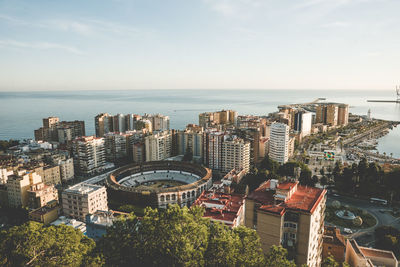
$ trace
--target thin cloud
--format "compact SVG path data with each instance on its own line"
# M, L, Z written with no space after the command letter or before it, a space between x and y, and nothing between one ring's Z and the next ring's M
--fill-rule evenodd
M326 28L341 28L349 26L350 25L346 22L338 21L334 22L328 23L321 25L321 27Z
M213 10L227 17L233 17L242 18L247 17L246 13L250 10L255 9L261 6L266 1L258 0L203 0L203 2L210 6Z
M111 33L114 34L124 36L141 35L149 33L149 31L144 31L133 27L112 22L94 19L52 19L36 21L30 21L10 16L4 14L0 14L0 20L6 21L7 23L12 24L18 26L22 26L36 28L48 29L57 31L70 32L85 36L98 35Z
M75 47L56 43L46 42L23 42L15 40L0 40L0 47L19 48L33 49L44 50L50 50L54 49L61 50L74 54L78 55L82 55L85 53L84 52Z

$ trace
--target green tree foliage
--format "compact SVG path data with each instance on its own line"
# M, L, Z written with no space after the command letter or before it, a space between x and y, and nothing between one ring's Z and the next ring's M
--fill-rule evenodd
M400 255L400 231L393 227L389 226L382 226L375 229L375 243L376 247L381 249L393 251L396 255L398 258Z
M299 179L300 184L308 186L314 186L316 181L312 178L312 174L311 170L307 167L303 167L301 171L301 173Z
M323 267L339 267L339 263L337 262L336 261L332 255L328 255L330 256L328 257L323 261L322 266Z
M336 189L341 192L344 193L360 195L370 197L377 197L386 199L390 201L400 201L400 169L395 169L385 173L381 167L374 162L368 163L366 159L362 159L359 164L354 164L348 167L343 167L338 164L335 167L333 171L333 176Z
M204 211L201 207L187 208L181 208L177 205L173 205L164 210L147 208L145 214L141 220L132 215L116 222L107 232L106 236L99 241L98 251L102 252L107 266L265 266L264 258L259 238L255 231L244 227L239 227L233 230L219 223L211 223L210 220L202 217Z
M6 152L8 148L15 146L19 144L19 141L18 140L14 140L10 139L11 140L6 141L8 140L0 140L0 151Z
M288 253L286 249L281 246L277 246L273 245L270 249L270 250L266 256L266 266L271 267L296 267L296 264L292 261L287 259Z
M0 232L0 266L79 266L84 262L88 265L93 265L89 255L95 246L94 241L86 237L78 230L64 225L44 227L42 223L30 222L10 228L9 230Z

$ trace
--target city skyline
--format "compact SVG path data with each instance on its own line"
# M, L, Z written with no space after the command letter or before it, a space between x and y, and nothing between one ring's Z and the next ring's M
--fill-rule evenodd
M3 74L0 78L0 91L99 90L176 89L370 89L393 90L398 81L400 54L396 48L400 40L397 11L400 7L400 3L393 0L303 0L292 3L288 1L236 0L151 1L114 1L61 2L43 1L1 1L0 6L0 69Z

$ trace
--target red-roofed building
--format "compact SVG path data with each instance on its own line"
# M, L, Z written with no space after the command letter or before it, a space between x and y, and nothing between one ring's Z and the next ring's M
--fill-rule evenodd
M201 206L205 208L205 214L202 216L212 219L210 220L221 222L232 228L244 224L244 218L245 200L243 195L239 194L227 194L222 192L214 191L204 191L198 198L193 205Z
M245 226L256 229L260 237L264 252L268 252L272 245L282 245L288 249L289 256L293 257L298 265L307 264L309 267L320 266L321 262L322 248L322 240L324 229L324 217L326 198L326 190L313 187L301 186L298 181L279 183L278 180L268 180L262 184L254 191L249 194L246 199L245 216Z

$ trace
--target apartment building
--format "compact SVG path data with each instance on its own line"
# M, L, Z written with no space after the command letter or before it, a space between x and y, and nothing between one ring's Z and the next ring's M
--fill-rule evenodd
M222 125L229 124L236 125L238 115L236 111L230 110L221 110L223 111L211 112L207 112L199 114L199 125L205 129L211 126L219 125L222 124Z
M197 128L193 126L191 128L187 128L183 131L178 131L177 134L177 143L178 149L177 153L180 155L185 155L189 150L192 154L193 158L199 160L197 161L201 161L203 157L203 141L204 133L202 127Z
M58 190L53 186L55 185L47 185L41 182L30 186L30 189L27 191L29 200L28 201L28 207L31 209L37 209L44 206L51 201L57 201L58 203Z
M326 125L335 126L344 126L348 124L349 114L349 107L347 104L329 103L322 103L324 104L319 104L316 109L316 123L321 123Z
M74 178L74 163L73 158L67 158L69 159L62 160L58 160L57 165L58 165L60 169L60 174L62 182L63 181L68 181Z
M165 131L150 135L145 137L145 147L146 161L156 161L163 160L169 157L171 157L172 145L172 133L169 131Z
M100 113L102 114L98 114L95 118L95 129L96 137L103 137L106 133L114 131L113 130L112 116L110 114L106 113Z
M221 170L222 166L222 144L224 140L224 138L226 134L223 132L216 131L212 130L207 130L205 136L203 152L204 151L204 162L206 166L214 170Z
M242 171L243 170L247 173L250 169L250 142L244 140L240 138L230 137L231 138L226 138L222 144L221 171L224 175L228 173L234 169L238 171Z
M303 186L299 185L298 181L279 183L278 180L268 180L262 184L254 191L249 194L246 200L245 215L245 225L256 230L260 237L263 251L267 253L272 245L282 245L288 249L289 257L295 259L296 264L300 265L306 264L310 267L320 267L322 258L322 240L324 229L324 216L326 200L326 190L312 187Z
M152 114L154 115L145 114L143 117L143 119L148 120L151 122L152 127L152 131L166 131L170 129L170 120L168 116L166 116L159 114Z
M311 112L307 112L302 110L303 111L298 111L294 116L294 125L293 130L301 134L302 138L311 134L312 122L312 114Z
M112 162L114 162L120 159L126 158L128 156L129 144L129 135L127 134L117 132L111 132L104 135L106 160Z
M281 123L273 122L275 123L272 123L270 128L269 151L269 157L274 160L282 164L286 163L288 161L289 155L289 126L285 124Z
M62 192L62 206L64 215L78 220L84 222L87 214L92 214L99 210L108 211L108 206L106 188L103 186L81 183L70 187Z
M42 182L42 177L35 172L23 172L18 175L14 174L15 175L8 176L7 184L6 184L8 199L8 205L15 208L22 207L28 207L29 198L28 194L28 190L29 190L31 186Z
M93 136L89 136L87 137L83 137L74 140L72 146L73 154L74 170L76 174L85 176L94 174L100 170L105 166L105 153L104 138L97 138Z

